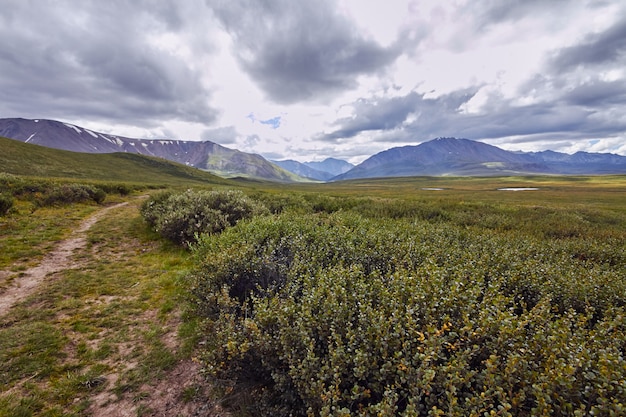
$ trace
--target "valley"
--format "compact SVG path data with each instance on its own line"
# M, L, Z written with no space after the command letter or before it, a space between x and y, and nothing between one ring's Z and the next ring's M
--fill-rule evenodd
M564 175L606 175L626 173L626 156L608 153L578 152L572 155L549 150L538 152L512 152L478 141L459 138L439 138L428 140L416 137L416 145L391 148L371 156L356 166L345 161L330 157L322 161L299 162L294 160L267 160L260 155L247 153L225 147L210 141L189 141L169 139L150 140L124 137L96 132L77 126L53 120L0 119L0 135L19 141L55 149L92 154L105 154L120 153L150 156L203 170L224 178L237 178L288 183L299 182L330 182L356 179L419 176L478 177L495 176Z
M221 178L186 166L139 155L92 155L50 149L7 140L0 175L0 196L7 210L0 217L0 300L8 300L0 318L0 376L5 383L0 393L0 416L170 415L215 417L229 415L321 415L334 406L337 414L427 415L430 409L458 415L501 410L503 415L621 413L626 403L623 366L626 251L626 178L622 175L566 176L445 177L435 176L366 179L320 183L290 183ZM73 238L81 240L32 287L25 283ZM30 289L14 297L19 288Z

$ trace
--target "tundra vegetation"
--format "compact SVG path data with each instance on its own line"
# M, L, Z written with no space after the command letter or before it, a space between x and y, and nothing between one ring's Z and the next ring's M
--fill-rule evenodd
M9 382L0 399L0 415L86 415L92 390L104 390L89 385L111 369L113 359L122 360L116 339L138 344L132 356L139 366L122 373L115 387L120 397L134 392L141 404L145 378L159 378L182 354L197 357L218 390L214 394L240 415L346 416L625 415L626 400L626 181L625 177L442 178L406 178L325 184L277 185L247 182L160 191L113 221L99 227L90 239L94 247L120 245L133 256L110 262L90 258L91 273L72 272L4 318L0 336L0 375ZM178 307L181 296L185 301L182 336L188 349L179 354L170 353L158 340L160 326L134 334L134 319L150 305L159 305L159 316L166 320ZM1 234L3 241L26 230L20 221L21 216L48 216L47 210L65 210L65 205L39 206L26 195L0 190L16 200L1 221L15 229ZM75 299L88 299L93 291L116 297L114 306L80 304ZM95 200L71 204L81 217L94 210ZM129 199L135 190L126 196L107 192L106 201ZM506 192L497 188L539 188L534 191ZM68 225L58 224L48 233L57 236ZM78 355L67 354L70 343L78 344ZM48 234L41 231L39 247L45 247ZM24 257L24 253L5 260L5 265ZM36 332L47 338L34 339L26 336ZM42 310L27 310L32 305L44 306ZM127 299L137 288L138 299ZM114 336L102 341L107 330ZM146 254L136 247L152 248Z
M257 196L272 208L273 215L252 216L221 232L195 233L197 243L191 244L197 265L186 280L197 314L205 319L203 361L207 370L231 392L245 392L250 399L245 406L249 415L404 415L623 415L626 411L625 315L626 293L626 212L618 206L510 204L479 200L356 197L321 194Z

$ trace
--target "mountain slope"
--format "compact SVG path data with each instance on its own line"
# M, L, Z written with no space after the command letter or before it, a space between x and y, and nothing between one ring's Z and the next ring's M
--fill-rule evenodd
M124 152L158 157L209 171L224 177L248 177L287 182L303 180L297 176L269 162L259 155L245 153L237 150L230 149L209 141L199 142L175 140L150 140L136 139L96 132L78 126L51 120L33 120L13 118L14 119L0 119L0 136L56 149L87 153L105 153Z
M316 180L326 181L338 175L345 173L354 167L354 165L342 160L334 158L328 158L323 161L317 162L306 162L302 163L294 160L272 161L275 164L299 176Z
M571 155L550 151L535 153L511 152L484 143L466 139L446 138L438 138L418 145L393 148L376 154L346 173L333 178L333 181L362 178L410 176L496 176L539 174L599 174L626 173L626 157L612 154L590 154L581 152Z
M331 173L322 171L312 168L304 163L299 162L294 160L284 160L280 161L272 160L271 162L290 172L302 177L309 178L315 180L326 181L332 178L336 175Z
M324 160L317 162L318 161L304 162L305 165L314 169L332 174L334 176L342 174L355 167L350 163L340 159L332 158L328 158Z
M83 179L107 181L117 181L165 185L185 185L193 183L204 184L231 184L231 180L224 179L207 172L163 159L130 153L98 154L80 153L54 149L22 142L8 138L0 137L0 172L18 175Z

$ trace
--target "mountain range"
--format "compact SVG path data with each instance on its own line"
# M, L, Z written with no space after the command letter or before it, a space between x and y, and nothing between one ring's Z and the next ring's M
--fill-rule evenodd
M230 149L209 141L198 142L166 139L158 140L135 139L96 132L71 124L50 120L11 119L0 119L0 136L53 148L86 153L111 153L122 152L154 156L202 169L223 177L245 177L284 182L315 180L320 181L335 181L364 178L412 176L499 176L544 174L557 175L573 175L626 174L626 156L607 153L578 152L572 155L553 151L531 152L512 152L474 140L451 138L438 138L417 145L392 148L372 156L356 166L338 159L330 158L320 162L269 161L258 155Z
M314 161L302 163L294 160L270 161L285 169L302 177L308 178L321 181L327 181L337 176L345 173L354 168L354 165L348 162L334 158L328 158L322 161Z
M165 139L161 140L152 140L136 139L97 132L81 127L59 121L39 119L32 120L17 118L0 119L0 135L12 139L56 149L87 153L112 153L119 152L132 153L158 157L208 171L225 178L236 177L244 177L259 178L282 182L303 181L304 179L268 161L261 156L230 149L210 141L201 142Z
M480 142L466 139L448 138L438 138L418 145L392 148L374 155L344 174L333 177L333 181L364 178L412 176L502 176L543 174L554 175L575 175L626 174L626 156L607 153L598 153L578 152L572 155L553 151L531 152L513 152Z

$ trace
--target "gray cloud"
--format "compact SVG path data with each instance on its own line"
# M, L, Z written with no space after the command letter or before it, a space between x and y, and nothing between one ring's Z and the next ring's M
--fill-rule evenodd
M387 143L399 144L419 142L436 137L451 136L490 141L499 141L503 138L517 138L524 142L556 141L564 146L571 145L572 141L621 136L626 129L626 120L623 116L626 99L626 81L623 77L610 81L603 78L598 69L622 68L626 57L626 20L616 23L602 32L585 36L579 43L556 51L546 62L541 74L528 74L528 80L518 90L519 97L505 98L497 93L490 93L478 112L467 113L460 109L481 89L478 85L433 98L414 92L401 97L362 99L352 104L355 111L354 117L337 120L334 130L318 137L328 143L343 143L363 133L381 148ZM523 1L508 3L504 7L501 2L494 1L471 5L472 22L477 32L489 30L490 26L506 22L511 23L537 14L554 15L563 18L571 10L559 11L564 2ZM581 67L587 69L582 74L570 71Z
M532 136L539 133L561 134L565 132L575 131L579 132L583 130L591 112L576 108L555 107L550 104L542 103L524 106L514 106L510 103L502 102L500 110L494 113L473 115L462 115L456 121L456 125L464 132L467 137L475 139L489 139L514 136Z
M484 107L489 110L478 113L468 113L461 111L462 105L470 100L479 89L464 89L434 98L427 98L422 94L411 92L405 96L382 99L361 100L353 104L356 113L353 118L346 118L336 121L337 129L318 138L330 143L340 142L368 131L376 142L415 143L437 137L452 136L473 139L494 139L506 137L523 136L525 141L543 140L547 137L556 138L564 137L569 139L576 138L604 137L619 134L626 129L626 123L613 118L611 103L622 103L626 93L626 85L621 82L610 83L584 85L566 92L560 92L550 99L529 105L521 106L508 99L492 96ZM601 108L601 103L610 104Z
M504 2L497 0L487 0L478 3L474 2L469 2L463 10L465 12L475 13L478 17L476 23L483 28L486 25L503 22L518 21L529 14L546 13L554 14L555 10L563 10L563 6L571 0L552 0L548 1L542 0L513 0Z
M411 92L405 96L385 98L362 99L353 104L356 113L354 117L341 119L336 122L338 129L328 134L324 135L321 139L332 142L353 137L365 131L394 131L389 136L391 141L411 141L416 139L412 135L417 129L424 135L445 136L452 126L448 123L455 118L461 105L469 101L478 90L475 88L461 90L435 98L425 98L425 94Z
M551 66L552 70L558 73L562 71L567 71L575 68L581 66L585 67L606 64L624 63L626 56L626 19L622 19L603 32L590 34L579 44L567 47L557 51L551 62Z
M150 37L182 28L181 8L176 8L173 2L95 1L82 1L78 3L70 1L44 2L8 0L10 4L0 18L0 36L3 40L3 46L0 50L0 90L12 97L12 110L23 116L70 118L92 117L97 119L123 121L138 125L155 124L155 120L172 119L208 123L216 118L216 111L207 104L208 94L200 82L200 75L174 56L156 48L150 41Z
M356 87L356 77L365 74L373 74L382 70L396 59L402 51L397 46L385 48L359 34L351 22L336 12L336 5L326 0L297 2L289 0L268 0L264 1L246 0L216 1L208 0L220 22L233 38L235 51L241 66L274 102L286 104L333 95Z
M239 135L236 130L235 126L228 126L212 129L208 129L204 131L201 135L201 139L206 141L210 141L224 145L230 145L235 143Z
M620 105L626 101L626 80L606 81L596 79L592 79L576 86L570 90L565 92L561 98L565 103L578 106L599 108Z

